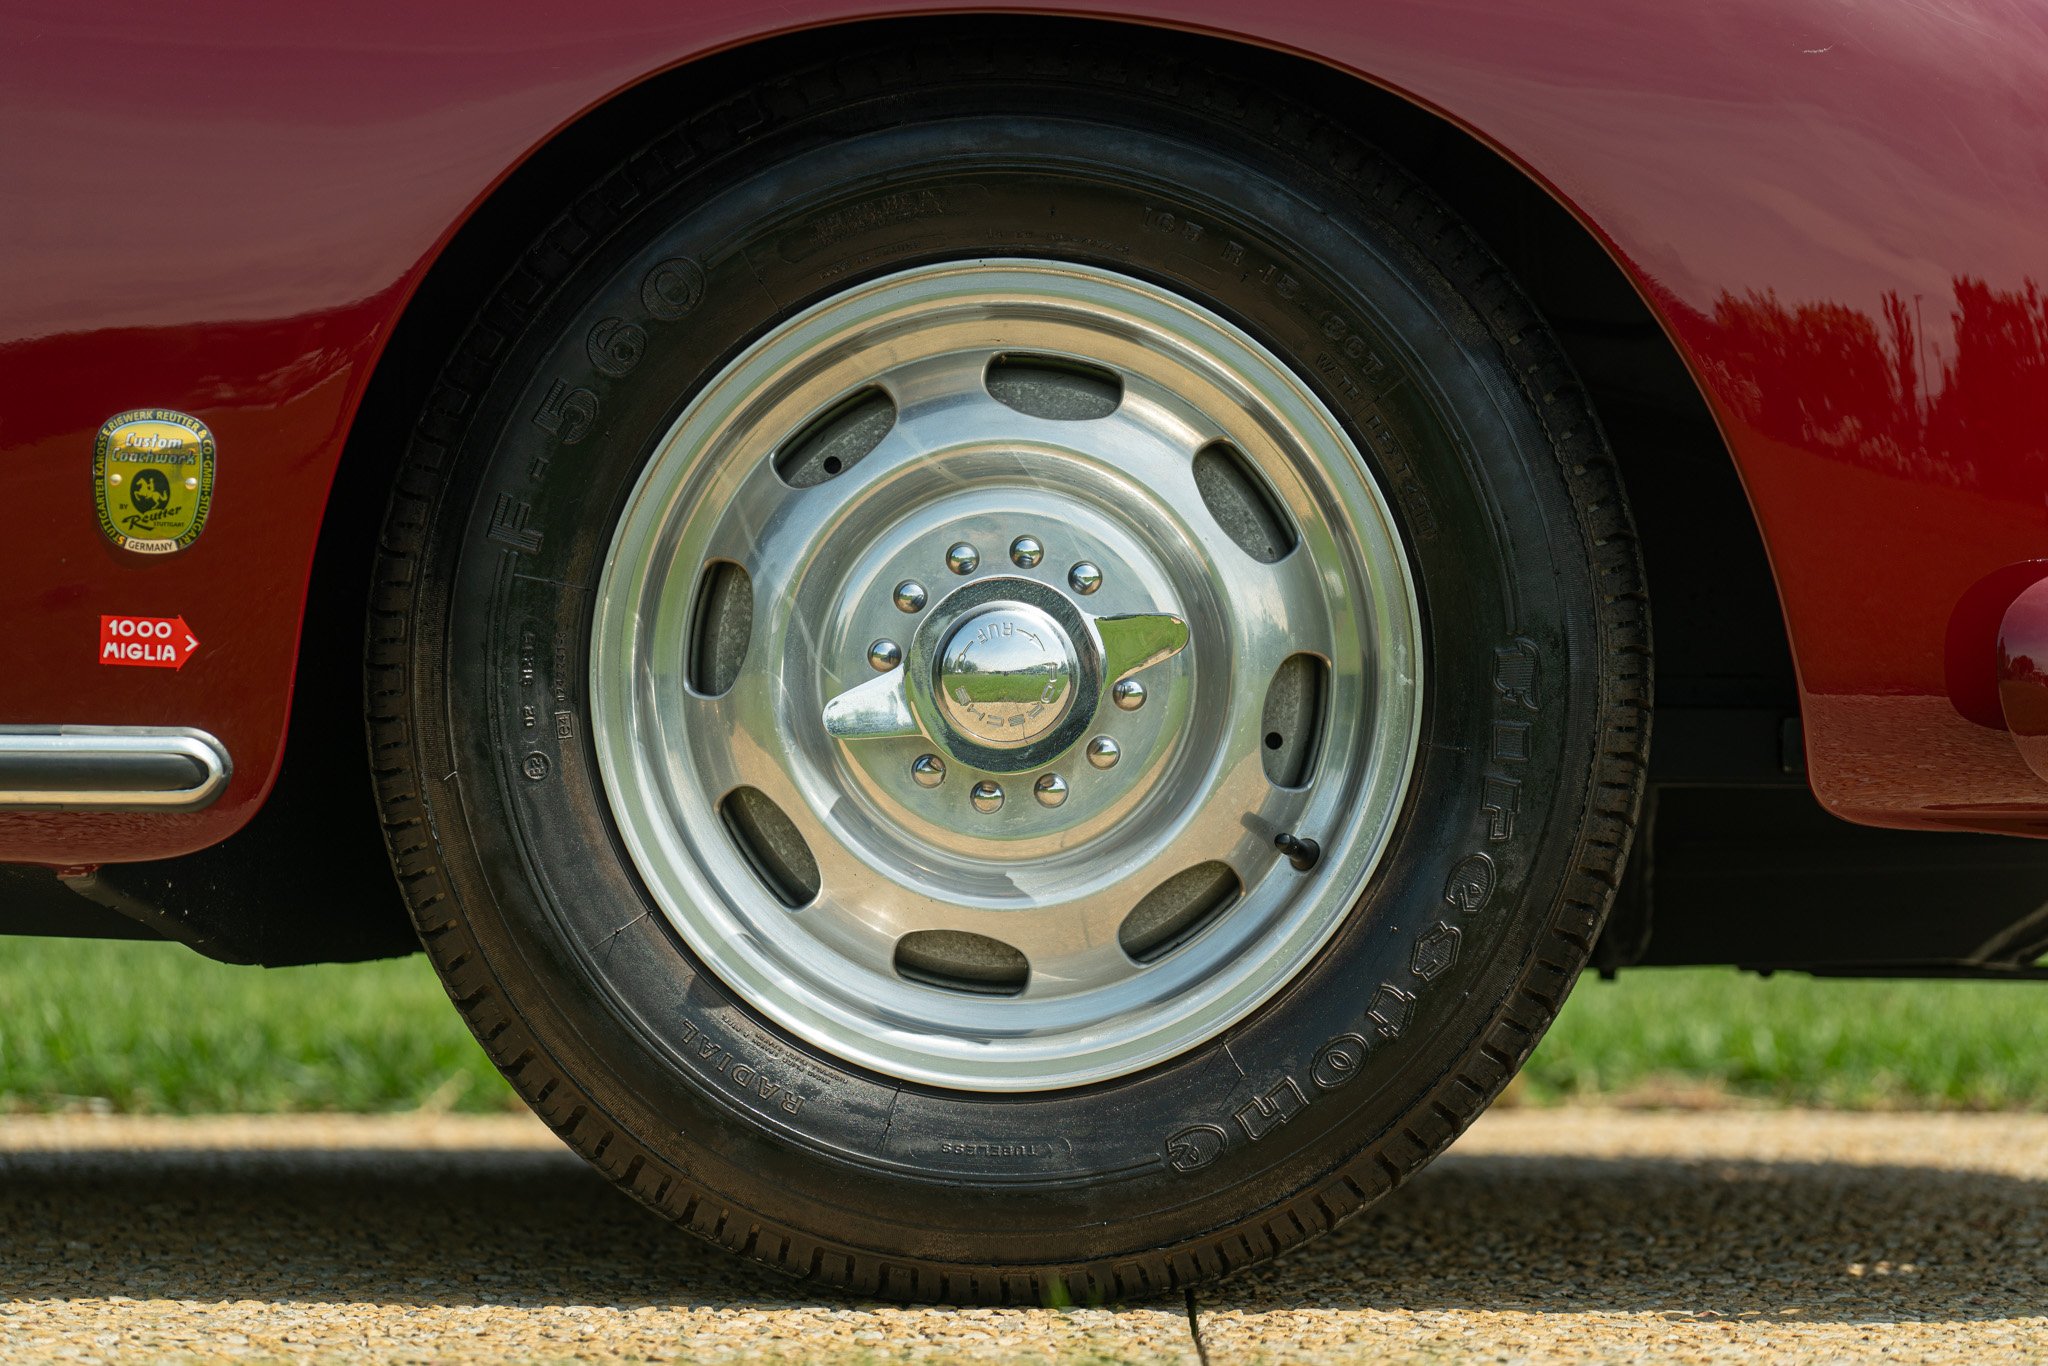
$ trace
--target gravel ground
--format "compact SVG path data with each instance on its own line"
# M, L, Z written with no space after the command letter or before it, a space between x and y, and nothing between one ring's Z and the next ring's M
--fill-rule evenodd
M0 1119L0 1361L149 1359L1086 1361L1197 1362L1197 1346L1179 1302L1080 1311L912 1309L820 1297L673 1233L606 1189L532 1120L401 1116L173 1120L75 1117ZM1763 1111L1663 1113L1510 1110L1485 1118L1453 1152L1384 1205L1298 1255L1204 1292L1196 1310L1211 1363L1318 1361L2032 1361L2048 1358L2048 1116L1864 1115Z

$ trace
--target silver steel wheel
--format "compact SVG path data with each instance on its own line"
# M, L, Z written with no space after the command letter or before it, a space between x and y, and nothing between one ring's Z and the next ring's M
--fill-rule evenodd
M705 387L660 443L619 522L595 611L592 722L609 805L641 878L690 948L747 1004L813 1046L897 1079L978 1091L1043 1091L1120 1076L1181 1053L1240 1019L1295 976L1353 907L1383 850L1414 763L1422 690L1418 608L1397 528L1355 449L1326 408L1272 353L1222 318L1153 284L1093 268L1019 259L924 266L848 289L775 328Z

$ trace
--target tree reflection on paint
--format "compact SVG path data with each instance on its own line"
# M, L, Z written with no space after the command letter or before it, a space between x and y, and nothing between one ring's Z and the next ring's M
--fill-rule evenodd
M1921 316L1925 301L1886 293L1879 318L1837 302L1786 303L1774 292L1722 293L1709 317L1666 298L1666 306L1690 315L1681 326L1715 333L1714 344L1701 348L1703 377L1743 418L1774 439L1895 473L2032 499L2048 482L2048 300L2031 278L2018 290L1995 290L1977 278L1956 277L1946 341Z

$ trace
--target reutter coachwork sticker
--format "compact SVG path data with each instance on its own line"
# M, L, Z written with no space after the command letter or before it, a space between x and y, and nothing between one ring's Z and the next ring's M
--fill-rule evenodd
M101 531L115 547L139 554L167 554L186 549L203 532L210 510L215 480L215 441L206 425L191 415L168 409L139 409L118 414L103 424L96 437L93 466L95 500Z

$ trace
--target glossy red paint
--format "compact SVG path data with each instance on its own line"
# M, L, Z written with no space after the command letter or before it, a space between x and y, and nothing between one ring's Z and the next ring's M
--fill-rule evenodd
M212 0L195 6L12 6L0 23L0 201L0 454L13 508L0 606L10 637L4 722L199 724L223 738L238 764L230 792L208 812L169 816L0 816L0 859L59 863L172 856L224 837L248 818L269 787L282 739L301 601L319 516L363 385L409 295L453 230L509 169L577 114L657 70L791 26L973 6L834 0L765 8L742 0L617 0L576 9L481 0L290 7ZM1762 524L1791 626L1816 789L1841 815L1879 823L2048 831L2048 792L2001 730L1964 716L1953 693L1994 688L1995 642L1984 634L1981 674L1950 644L1952 615L1971 588L2006 566L2048 555L2048 308L2038 290L2048 199L2048 44L2042 10L2011 0L1854 7L1832 0L1733 0L1705 7L1616 0L1533 6L1519 0L1071 0L1036 8L1196 28L1311 55L1442 111L1517 159L1602 236L1682 347L1721 425ZM87 487L92 433L110 413L139 406L181 407L210 424L220 449L210 530L177 557L128 556L100 540ZM99 616L182 615L206 643L181 671L100 668L93 657Z

